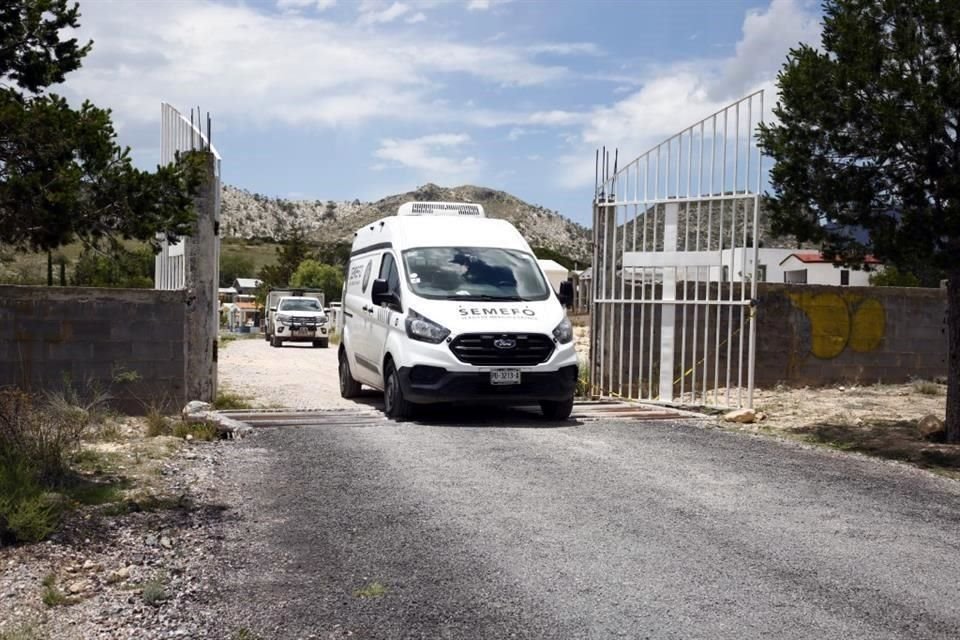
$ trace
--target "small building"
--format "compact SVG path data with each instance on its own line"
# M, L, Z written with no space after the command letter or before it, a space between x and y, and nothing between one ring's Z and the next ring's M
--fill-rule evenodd
M538 259L537 261L547 278L554 291L559 291L561 283L567 281L569 277L569 270L555 261L547 259Z
M238 331L242 332L251 330L249 328L259 325L258 324L259 315L256 303L240 301L226 303L221 305L221 310L225 323L227 329L231 331Z
M233 288L237 291L238 296L241 296L241 300L248 296L254 297L258 288L262 283L262 281L256 278L236 278L233 284Z
M882 263L872 256L867 256L864 261L870 270L856 270L827 258L820 252L808 252L793 252L781 261L779 265L784 277L783 282L797 284L854 286L869 286L871 274L882 267Z
M238 292L234 287L219 287L218 290L218 298L220 303L224 303L235 302Z

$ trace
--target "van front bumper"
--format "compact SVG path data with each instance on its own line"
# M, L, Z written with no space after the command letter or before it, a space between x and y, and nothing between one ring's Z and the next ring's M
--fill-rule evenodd
M456 402L521 404L530 402L567 400L575 394L578 373L576 365L570 365L555 371L521 371L521 383L509 385L491 385L489 371L448 371L441 368L418 365L413 367L401 367L398 372L400 385L406 400L418 404L432 404Z

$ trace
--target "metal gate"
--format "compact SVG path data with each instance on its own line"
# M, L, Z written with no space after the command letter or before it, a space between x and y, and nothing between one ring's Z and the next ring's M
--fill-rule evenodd
M761 154L753 132L763 116L763 91L758 91L724 108L666 140L619 169L617 155L598 151L593 218L594 249L592 279L590 381L593 395L689 405L752 406L756 333L754 310L757 286L759 235L759 195L762 177Z
M210 132L211 128L210 115L206 115L206 135L201 124L199 108L191 111L189 119L168 103L161 103L161 154L160 163L165 166L175 162L178 153L197 150L208 150L214 155L214 188L213 219L217 225L220 219L220 197L221 157L210 142ZM181 238L178 242L170 243L163 239L160 252L155 256L155 289L170 290L186 288L186 246L190 238ZM219 237L217 237L217 264L219 263Z

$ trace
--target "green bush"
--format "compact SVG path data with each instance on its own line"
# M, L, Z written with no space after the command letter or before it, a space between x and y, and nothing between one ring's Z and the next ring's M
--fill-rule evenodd
M46 490L38 480L38 472L31 462L14 452L0 452L0 544L19 542L38 542L54 532L62 514L62 506Z

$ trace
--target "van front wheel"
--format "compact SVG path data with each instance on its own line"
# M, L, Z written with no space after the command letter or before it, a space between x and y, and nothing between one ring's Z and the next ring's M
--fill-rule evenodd
M415 406L405 399L396 369L392 362L387 364L385 373L384 396L384 410L387 417L400 421L406 420L413 417Z
M572 412L574 401L572 395L569 399L558 401L541 401L540 404L544 417L549 420L564 420L568 419Z
M339 357L339 382L341 397L348 399L357 397L361 391L361 384L355 380L352 376L345 352L341 351Z

